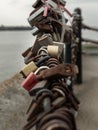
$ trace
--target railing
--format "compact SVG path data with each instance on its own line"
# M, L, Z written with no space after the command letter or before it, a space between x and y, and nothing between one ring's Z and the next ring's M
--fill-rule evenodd
M73 92L74 86L74 82L81 84L82 82L82 42L83 40L81 34L82 27L88 28L87 26L83 26L82 21L81 10L78 8L74 10L72 25L68 27L67 22L69 20L64 17L64 11L72 18L72 14L65 8L66 2L62 0L54 1L56 0L38 0L33 5L34 11L30 15L28 19L29 22L32 27L32 33L34 36L37 35L36 41L34 42L33 46L29 48L22 54L26 65L21 71L21 73L25 79L22 84L22 85L28 92L32 99L32 102L28 109L27 114L28 114L27 123L22 130L28 130L32 129L32 127L36 126L36 130L49 130L76 130L75 116L78 110L79 106L79 102Z

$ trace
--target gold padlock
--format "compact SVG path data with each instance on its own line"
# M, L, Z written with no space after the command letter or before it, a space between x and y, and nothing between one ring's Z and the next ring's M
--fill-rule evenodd
M35 72L38 68L34 62L33 61L31 62L24 67L21 71L20 73L24 74L22 75L26 77L32 72Z

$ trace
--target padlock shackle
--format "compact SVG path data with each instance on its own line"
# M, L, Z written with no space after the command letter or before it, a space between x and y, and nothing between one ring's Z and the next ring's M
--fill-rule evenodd
M49 67L47 66L42 66L40 67L36 70L34 74L37 75L40 71L45 69L49 69Z

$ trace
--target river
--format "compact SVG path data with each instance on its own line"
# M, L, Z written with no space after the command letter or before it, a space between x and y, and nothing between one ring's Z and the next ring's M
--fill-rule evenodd
M33 45L35 38L36 37L32 36L31 31L1 31L0 34L0 82L5 81L3 80L8 79L16 73L19 72L24 65L24 60L22 56L21 57L21 53L29 47Z

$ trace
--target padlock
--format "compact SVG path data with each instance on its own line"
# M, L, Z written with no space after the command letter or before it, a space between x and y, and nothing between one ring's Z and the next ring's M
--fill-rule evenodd
M59 46L59 50L60 56L62 54L64 46L64 43L60 42L53 41L53 45Z
M59 46L52 45L48 45L47 48L48 53L50 56L59 58L60 53L60 49Z
M32 27L32 33L31 31L32 35L36 36L34 35L36 35L41 31L35 26Z
M24 59L26 65L27 64L28 64L29 59L30 59L35 56L36 56L39 49L43 46L52 45L53 40L51 34L45 34L43 35L39 38L37 38L33 46L30 51Z
M42 46L52 45L53 43L52 35L50 33L46 34L48 33L44 34L39 38L37 40L38 43Z
M39 59L41 60L39 60L35 63L32 61L25 66L20 72L23 76L24 78L28 76L31 72L35 72L38 68L38 66L39 68L41 64L45 64L43 63L48 60L50 57L49 56L45 56L43 57Z
M40 6L40 8L33 11L30 15L28 19L28 21L32 27L33 27L37 20L37 22L38 22L44 19L43 15L44 9L43 5L41 8Z
M31 72L35 72L33 71L37 70L38 67L36 65L33 61L31 62L24 67L21 71L20 73L24 76L22 77L27 77L30 73Z
M39 75L35 75L39 73L38 72L45 69L49 69L49 67L45 66L41 66L43 67L38 68L36 72L35 73L31 72L26 79L22 82L21 86L28 91L30 91L39 81L44 80L41 78L43 77Z
M37 8L43 4L41 0L37 0L32 6L33 8Z

